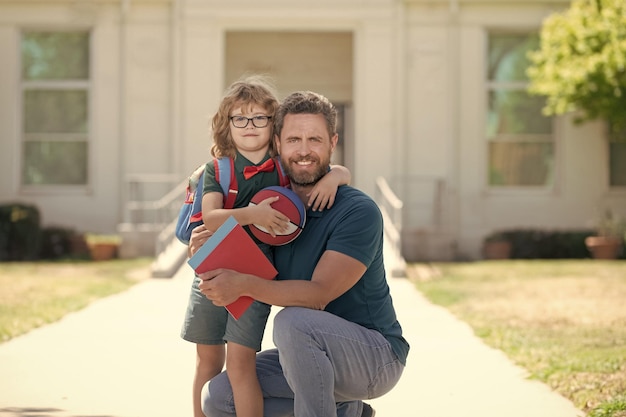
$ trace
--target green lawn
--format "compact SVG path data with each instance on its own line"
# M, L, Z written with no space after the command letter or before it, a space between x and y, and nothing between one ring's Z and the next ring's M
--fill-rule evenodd
M149 266L153 259L144 258L132 260L117 260L98 262L85 261L71 262L16 262L0 263L0 341L1 343L35 328L58 320L69 312L80 310L96 299L120 292L149 276Z
M529 261L490 261L470 263L443 263L431 265L440 274L429 280L418 279L417 265L409 265L408 274L420 291L433 302L445 307L458 317L468 323L487 344L503 351L515 362L529 371L533 377L546 383L567 398L591 417L626 417L626 261L606 261L578 260L556 261L533 260Z

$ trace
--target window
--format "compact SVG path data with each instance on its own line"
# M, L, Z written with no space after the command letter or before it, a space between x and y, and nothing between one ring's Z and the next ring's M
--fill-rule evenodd
M88 176L89 98L89 33L85 31L74 32L26 31L21 35L22 141L21 182L26 186L75 185L86 185Z
M554 143L552 133L552 119L542 115L541 110L545 104L545 98L529 95L526 90L528 82L525 72L529 64L526 56L527 52L538 47L538 35L532 35L491 33L488 39L488 73L487 77L488 101L486 132L488 143L488 182L489 186L544 187L552 185L554 169Z
M626 187L626 138L619 141L617 140L611 140L609 143L609 169L610 187Z

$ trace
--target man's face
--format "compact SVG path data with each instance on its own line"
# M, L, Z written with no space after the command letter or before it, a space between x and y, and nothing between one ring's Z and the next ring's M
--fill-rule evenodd
M338 134L330 138L324 118L321 114L288 114L284 119L283 128L280 137L276 137L276 146L286 173L294 184L305 187L314 185L319 179L325 175L330 164L330 159L338 140Z

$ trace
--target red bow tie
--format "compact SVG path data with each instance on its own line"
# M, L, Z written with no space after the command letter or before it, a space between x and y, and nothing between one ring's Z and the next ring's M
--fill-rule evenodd
M272 172L274 169L275 163L274 165L274 160L271 158L262 164L258 166L246 166L244 169L244 179L248 179L260 172Z

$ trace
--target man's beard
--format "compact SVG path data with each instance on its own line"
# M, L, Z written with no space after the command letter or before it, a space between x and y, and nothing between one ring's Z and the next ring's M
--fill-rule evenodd
M296 167L298 161L306 161L319 162L315 159L303 158L302 159L290 161L281 161L286 174L288 176L292 183L298 186L305 187L314 185L328 172L328 168L330 163L329 159L319 163L316 170L311 173L299 171L295 172L292 168L292 161Z

